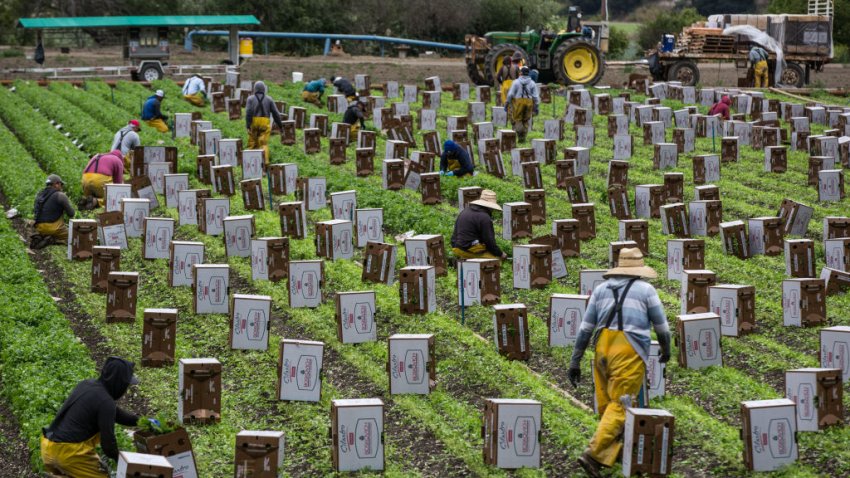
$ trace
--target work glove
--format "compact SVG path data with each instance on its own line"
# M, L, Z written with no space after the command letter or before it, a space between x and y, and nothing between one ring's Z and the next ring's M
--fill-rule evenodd
M441 170L440 169L439 174L442 176L446 174L446 171Z
M671 358L669 350L668 352L663 352L660 357L659 360L659 362L663 364L667 363L670 359Z
M670 335L668 331L667 333L657 334L657 336L661 352L659 359L659 363L667 363L671 358Z
M533 113L535 116L539 115L539 105L537 104L535 104L533 108Z
M577 387L581 379L581 369L577 367L568 369L568 378L570 382L573 387Z
M453 171L449 171L445 173L445 176L454 176L454 172Z
M148 420L151 424L153 426L156 428L161 428L161 424L159 420L154 418L148 418Z

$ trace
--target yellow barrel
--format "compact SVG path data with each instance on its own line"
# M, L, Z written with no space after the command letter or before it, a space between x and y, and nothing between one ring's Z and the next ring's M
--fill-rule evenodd
M240 38L240 46L239 53L241 57L246 58L253 56L253 42L252 38Z

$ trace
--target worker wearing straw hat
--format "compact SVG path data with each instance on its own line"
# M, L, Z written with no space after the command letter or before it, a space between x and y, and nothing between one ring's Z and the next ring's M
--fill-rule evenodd
M496 193L491 190L483 190L479 199L472 201L458 216L451 239L452 251L457 258L464 259L504 259L508 256L499 249L495 241L495 235L491 215L492 211L502 211L497 201Z
M641 251L637 248L621 249L617 266L603 275L607 280L594 289L581 324L568 372L571 383L576 387L581 378L580 363L585 350L591 344L594 351L593 369L596 397L601 420L588 448L577 461L591 477L601 477L600 468L613 466L622 448L621 437L625 420L625 408L630 406L637 397L645 380L646 365L651 341L650 327L654 328L661 348L660 362L667 362L670 357L670 332L662 304L654 287L645 280L658 277L653 269L645 265Z

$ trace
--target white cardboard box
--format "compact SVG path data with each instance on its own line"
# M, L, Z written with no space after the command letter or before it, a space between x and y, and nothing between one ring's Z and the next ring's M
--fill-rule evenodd
M850 239L846 238L841 238L837 239L828 239L824 240L824 251L826 267L846 272L850 266L848 263L848 258L850 258Z
M333 219L340 220L353 221L355 212L357 206L356 191L353 190L330 193L332 207Z
M548 333L550 347L564 347L574 345L577 337L578 333L589 299L589 295L559 294L553 294L550 298Z
M715 365L723 366L720 339L721 334L720 327L720 319L717 314L711 313L687 314L677 316L680 323L677 327L680 333L679 342L680 354L682 365L690 369L699 369Z
M420 394L425 395L429 394L432 388L432 373L434 369L433 359L434 335L430 334L394 334L388 338L388 356L389 388L391 394Z
M839 368L842 372L842 381L846 383L850 377L850 326L835 326L820 329L820 344L821 366L827 368Z
M661 348L658 341L652 340L651 344L646 369L646 388L649 401L654 398L663 397L666 392L666 383L665 376L666 364L659 361L661 354Z
M140 476L163 476L163 473L173 473L173 467L166 457L156 455L137 453L125 451L120 451L118 459L115 478L130 478ZM145 475L140 474L145 472Z
M349 292L337 293L337 300L338 326L342 343L350 344L357 343L372 342L377 340L377 327L375 319L376 306L375 292L371 291Z
M224 229L226 253L227 257L250 257L251 253L251 241L254 234L254 215L244 215L242 216L229 216L224 219Z
M266 350L268 345L271 315L270 310L272 300L270 296L234 294L230 316L231 322L230 345L232 349L243 350Z
M737 337L739 334L740 308L738 292L740 288L746 286L728 285L709 286L709 310L720 317L721 327L721 335Z
M326 257L332 260L349 259L353 257L353 226L351 221L345 220L331 220L318 223L324 225L324 234L321 245L327 249L323 251Z
M798 456L798 452L796 440L796 407L793 401L786 399L775 399L771 400L745 401L741 403L742 415L744 415L742 435L744 442L744 459L749 469L756 471L771 471L796 461Z
M182 190L177 192L177 205L179 217L179 225L198 225L197 208L197 192L194 190Z
M485 462L502 469L535 468L540 468L540 441L542 425L542 405L539 401L524 399L486 399L485 404L485 416L483 429Z
M207 235L214 236L220 235L224 233L224 219L229 216L230 210L230 200L227 198L203 198L205 213L204 218L198 218L199 221L204 221Z
M124 216L125 230L127 238L143 237L144 232L144 218L150 215L150 201L146 199L125 198L121 200L121 210ZM106 245L114 245L112 244L103 244Z
M839 392L842 386L841 382L827 390L836 394L831 397L818 396L818 373L829 372L840 374L840 370L833 368L801 368L786 371L785 378L786 398L793 401L796 405L796 419L797 430L803 432L816 432L820 430L820 412L827 401L834 401L842 396Z
M581 295L590 296L595 288L600 284L604 282L603 274L607 273L607 269L585 269L580 271L579 275L580 279L580 285L579 290Z
M474 260L466 260L458 263L457 272L457 278L459 286L458 297L458 305L465 307L481 304L481 290L480 286L481 274L481 263Z
M183 173L181 174L166 174L164 177L166 207L171 208L177 208L179 204L178 195L180 191L188 189L188 174Z
M290 307L297 308L313 308L317 307L321 304L323 279L323 266L321 260L310 260L306 261L291 261L289 265L289 293Z
M220 139L218 142L218 165L231 165L235 167L238 165L238 161L241 144L241 139Z
M332 411L335 415L332 419L333 458L338 471L356 471L361 469L384 470L384 447L383 443L384 411L384 403L379 399L358 399L332 400Z
M437 237L443 237L438 235L420 234L404 240L404 244L406 255L406 262L408 266L437 266L431 263L431 257L428 250L428 241Z
M326 179L322 177L312 177L306 179L307 183L307 195L305 203L307 210L311 211L321 209L326 207Z
M105 212L121 211L121 200L128 198L132 198L131 184L118 184L110 183L105 185Z
M170 261L171 287L186 286L191 286L193 283L193 265L203 263L205 256L205 248L204 243L200 242L178 241L171 241L171 250Z
M175 171L171 171L172 163L166 162L151 162L147 164L147 174L153 188L157 194L165 194L165 182L164 178L166 174L170 174Z
M168 259L170 254L170 245L172 240L175 220L169 218L145 217L144 222L144 238L143 257L146 259Z
M282 339L280 343L279 362L279 375L278 400L319 402L321 395L324 343L314 341L294 340Z
M355 210L357 240L356 245L359 249L365 247L368 242L383 242L384 237L383 230L383 208L365 208Z
M247 150L247 149L242 152L242 180L248 179L263 178L264 155L264 151L261 149Z
M217 313L224 314L229 313L229 266L225 264L193 264L194 290L194 314L213 314Z

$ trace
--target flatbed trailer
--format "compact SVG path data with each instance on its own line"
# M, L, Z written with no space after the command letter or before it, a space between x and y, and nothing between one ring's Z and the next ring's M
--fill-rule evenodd
M163 64L157 61L152 62L148 61L140 65L113 66L72 67L50 68L21 68L0 70L0 76L19 75L32 75L40 79L54 79L52 80L87 78L112 78L121 77L139 80L150 81L161 78L161 76L151 78L138 74L143 70L151 72L151 68L143 69L149 63L154 63L153 69L177 77L195 74L206 75L223 75L229 70L235 70L234 66L221 64L209 65L173 65Z

